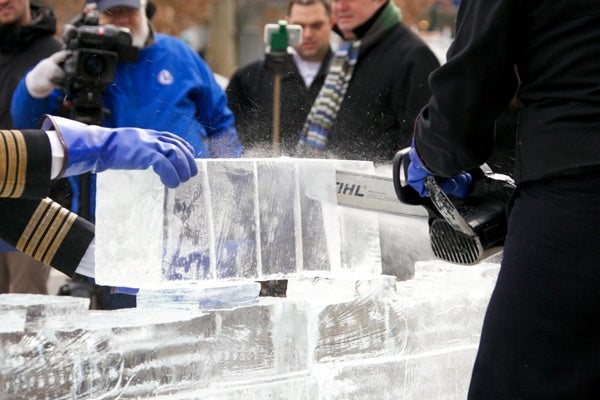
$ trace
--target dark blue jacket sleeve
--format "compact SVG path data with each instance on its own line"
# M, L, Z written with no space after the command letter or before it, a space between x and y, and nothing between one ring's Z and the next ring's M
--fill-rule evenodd
M13 95L11 107L11 111L14 127L18 129L29 129L38 128L41 116L45 114L58 115L58 105L60 100L64 94L59 90L54 90L49 97L41 99L37 99L31 96L27 90L25 83L25 78L22 78Z

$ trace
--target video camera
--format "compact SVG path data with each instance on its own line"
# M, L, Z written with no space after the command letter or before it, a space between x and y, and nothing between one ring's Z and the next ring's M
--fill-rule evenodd
M87 5L83 12L73 19L63 27L63 39L67 48L70 52L62 66L65 73L65 78L61 85L65 95L59 107L61 115L86 124L103 125L105 116L109 115L109 110L104 107L102 101L102 96L107 86L114 80L118 61L135 62L138 56L138 49L132 45L133 41L129 29L117 27L113 25L99 25L99 13L94 3ZM89 220L89 205L90 179L89 174L83 174L80 179L79 192L80 216Z
M67 77L67 82L75 89L88 86L102 86L112 82L115 74L117 61L133 62L137 60L138 49L132 45L132 39L129 29L108 25L98 25L98 12L95 10L90 12L84 12L69 23L64 26L63 37L67 49L72 51L71 55L65 62L63 67Z
M285 73L290 67L292 60L292 55L287 50L288 46L296 47L302 43L302 27L299 25L290 25L284 20L280 20L278 24L267 24L264 28L264 42L267 47L265 66L268 72L276 75Z
M138 54L138 49L132 45L132 39L129 29L108 25L99 25L98 10L85 10L63 27L63 38L67 50L71 51L69 57L64 61L63 68L66 76L62 87L70 101L65 106L71 111L69 117L85 123L101 124L105 111L102 107L101 96L105 89L115 78L117 61L136 62Z

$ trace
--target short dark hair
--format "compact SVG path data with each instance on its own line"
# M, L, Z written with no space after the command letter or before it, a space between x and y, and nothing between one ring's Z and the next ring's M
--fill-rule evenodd
M328 0L288 0L286 7L286 14L288 17L291 13L291 10L293 5L304 5L323 4L324 7L328 16L331 16L331 8L330 1Z

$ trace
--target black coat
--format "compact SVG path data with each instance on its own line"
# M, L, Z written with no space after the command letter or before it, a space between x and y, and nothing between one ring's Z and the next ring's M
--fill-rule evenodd
M238 69L231 78L226 91L229 106L235 115L238 137L247 152L258 147L263 150L267 150L265 155L271 155L272 144L273 112L273 87L274 83L273 74L267 72L264 59L249 64ZM304 123L312 105L324 82L332 52L328 51L311 86L307 88L301 75L291 57L287 65L287 72L283 73L281 77L280 147L281 155L294 155L296 146Z
M61 41L53 35L56 29L56 20L51 10L45 7L31 6L32 18L31 24L21 27L10 25L0 26L0 80L1 84L0 97L0 128L4 129L13 127L10 110L12 95L17 85L27 70L43 59L58 51L62 46Z
M415 34L402 24L398 22L376 42L368 46L362 46L352 77L334 124L333 129L328 138L327 149L336 158L367 160L386 162L390 161L397 150L409 146L416 116L429 98L430 92L427 80L430 73L439 66L439 62L428 46Z
M92 224L72 213L46 197L50 186L51 152L48 136L41 130L18 131L14 130L0 130L0 163L7 168L0 168L0 238L21 251L48 265L52 266L69 276L73 275L80 261L94 236L94 228Z
M437 175L448 176L477 166L489 158L494 141L494 121L505 108L517 90L517 79L513 70L516 64L521 82L517 95L521 108L518 120L515 179L520 182L564 175L597 168L600 163L600 32L600 1L574 0L562 2L547 0L528 1L500 0L463 0L458 13L456 38L448 53L448 62L431 75L432 98L416 126L416 148L428 168Z

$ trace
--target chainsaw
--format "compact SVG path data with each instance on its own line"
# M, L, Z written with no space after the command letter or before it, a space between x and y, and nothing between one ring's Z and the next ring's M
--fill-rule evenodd
M494 173L487 163L469 172L473 178L472 188L466 198L460 199L448 196L442 191L436 179L432 176L427 178L425 184L430 196L422 197L411 187L406 184L405 172L408 165L408 153L410 147L397 153L394 159L392 177L337 170L336 175L337 200L340 205L350 207L417 218L428 219L430 243L435 256L443 260L459 264L475 264L502 250L507 229L506 222L506 204L515 187L513 180L508 175Z
M422 197L411 187L407 184L406 171L409 162L408 155L410 147L400 151L395 155L393 165L393 182L397 198L404 204L421 206L428 212L429 232L432 249L436 257L457 264L475 264L501 250L507 233L506 214L506 206L515 188L514 181L509 176L496 173L486 164L469 171L473 179L468 195L463 199L446 195L439 186L437 177L431 176L426 178L425 185L430 197Z

